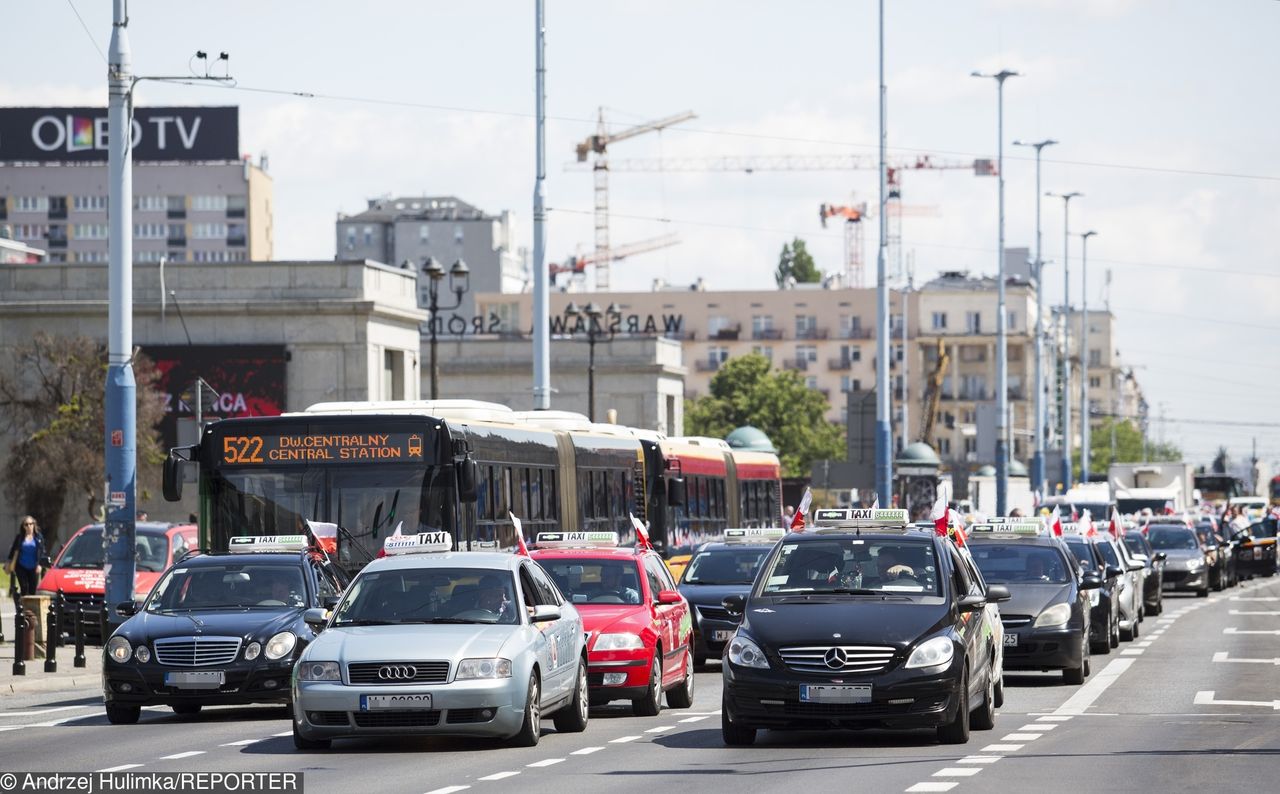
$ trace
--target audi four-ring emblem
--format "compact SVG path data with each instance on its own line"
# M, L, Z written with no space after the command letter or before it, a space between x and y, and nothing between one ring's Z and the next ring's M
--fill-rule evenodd
M845 651L841 648L835 647L828 650L824 656L824 661L829 668L838 670L843 668L847 662L847 657Z
M413 680L417 675L417 670L415 666L411 665L385 665L380 668L378 672L378 677L382 680Z

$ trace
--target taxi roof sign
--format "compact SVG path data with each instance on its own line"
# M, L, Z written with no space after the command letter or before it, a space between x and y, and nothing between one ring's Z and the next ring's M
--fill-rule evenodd
M300 552L308 549L308 541L305 535L272 535L268 536L234 536L229 539L228 552L233 553L295 552Z
M540 548L611 548L619 546L619 538L618 533L611 531L579 531L575 532L541 532L536 535L535 543Z
M383 550L387 555L397 555L419 553L436 553L453 551L453 541L450 533L443 531L422 532L412 535L393 535L385 538Z
M887 527L904 528L908 526L908 511L903 509L855 508L829 508L815 510L813 514L813 525L820 527L868 527L872 528Z
M1003 518L999 520L993 519L971 525L970 530L975 536L980 535L988 537L1038 537L1044 532L1040 522Z
M753 543L772 544L786 535L786 530L782 528L729 528L724 531L724 542L734 544L748 544Z

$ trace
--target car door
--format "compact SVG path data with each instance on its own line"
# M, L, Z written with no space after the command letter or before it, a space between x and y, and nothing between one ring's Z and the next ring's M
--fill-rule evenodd
M1003 663L1003 625L1000 615L998 604L989 600L983 610L983 623L981 629L983 638L988 641L988 653L994 656L993 670L1001 670ZM987 585L970 554L966 552L961 552L965 567L971 581L976 584L980 592L985 596L987 591Z
M540 672L542 705L548 705L559 694L556 690L556 664L558 660L558 650L554 645L550 622L532 622L532 611L539 602L539 597L530 572L531 567L529 563L522 564L517 573L523 608L522 620L528 621L530 629L530 642L528 651L532 652Z
M544 693L554 698L562 697L572 690L577 659L573 652L574 648L572 634L575 630L572 615L566 616L563 612L556 620L537 623L532 627L539 632L545 645L546 659L542 663L544 672L543 679ZM542 569L535 563L529 562L521 566L522 587L528 606L545 605L563 609L558 592Z
M982 627L984 616L983 611L959 613L957 629L964 640L971 671L986 671L980 675L972 674L969 683L970 695L984 690L994 657L988 643L984 641ZM956 601L966 595L976 595L985 596L978 583L970 578L960 554L950 542L946 542L951 562L953 596Z
M663 566L656 556L646 555L643 560L643 566L649 590L649 599L656 629L660 639L663 656L661 660L664 683L673 680L674 676L682 673L674 663L677 658L675 654L679 647L676 630L678 619L675 613L676 605L665 605L658 602L658 593L668 588Z
M675 680L683 680L684 664L692 664L692 608L683 597L680 602L668 606L672 643L670 652L672 661L670 673ZM664 589L679 592L675 580L666 564L656 555L651 555L657 573Z

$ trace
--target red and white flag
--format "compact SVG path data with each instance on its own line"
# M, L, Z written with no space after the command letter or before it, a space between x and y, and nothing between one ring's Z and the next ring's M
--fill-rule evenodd
M951 523L952 537L955 543L959 546L964 546L967 538L965 531L965 524L963 518L958 512L953 509L947 509Z
M1166 501L1164 508L1164 515L1173 515L1175 511L1174 505L1172 501Z
M629 514L630 519L637 534L637 547L653 550L654 548L650 540L647 527L633 514Z
M1093 537L1096 533L1096 529L1093 523L1090 511L1086 509L1080 516L1079 523L1080 530L1082 534L1088 537Z
M1111 507L1110 526L1110 533L1117 539L1121 539L1122 525L1121 518L1115 506Z
M529 553L523 534L521 522L513 513L509 511L509 515L513 523L516 537L517 547L516 554L528 557Z
M935 523L935 529L937 534L943 536L947 536L949 517L949 512L946 488L944 487L939 489L937 498L931 510L930 519Z
M805 491L795 513L792 518L789 528L793 531L802 531L805 526L805 517L810 508L812 501L812 495L810 487L806 487Z
M1060 506L1055 506L1053 512L1049 518L1049 523L1055 536L1063 536L1063 530Z

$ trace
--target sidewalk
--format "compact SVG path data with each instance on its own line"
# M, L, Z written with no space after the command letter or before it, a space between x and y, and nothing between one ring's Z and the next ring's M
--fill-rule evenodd
M0 623L3 627L4 642L0 646L0 696L66 690L79 690L84 694L101 694L101 648L97 646L85 646L86 667L74 668L75 649L73 644L58 648L56 654L57 672L49 673L44 672L44 659L40 657L26 662L26 674L22 676L13 676L14 648L14 618L11 601L4 601L0 613Z

